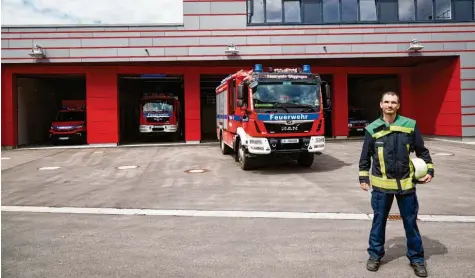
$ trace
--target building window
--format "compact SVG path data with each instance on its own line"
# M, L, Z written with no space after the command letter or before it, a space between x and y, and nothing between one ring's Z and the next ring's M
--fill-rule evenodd
M357 22L358 18L358 5L357 0L347 0L341 2L341 21L344 22Z
M301 1L297 0L286 0L288 1L283 1L284 17L284 22L291 22L300 23L301 21Z
M395 23L399 22L403 23L418 22L449 22L474 21L475 7L475 0L248 0L248 23L256 25L301 24L319 24L362 23L366 22L381 23Z

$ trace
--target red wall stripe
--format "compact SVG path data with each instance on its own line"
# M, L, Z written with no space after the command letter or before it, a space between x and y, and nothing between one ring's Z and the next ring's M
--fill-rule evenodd
M159 48L175 48L198 47L198 48L205 47L226 47L227 44L210 44L208 45L159 45L161 46L150 45L120 46L122 45L112 46L84 46L62 47L45 47L50 50L55 49L59 50L62 49L102 49L117 48L121 49L134 48L148 48L152 49ZM272 46L313 46L346 45L386 45L403 44L407 44L407 41L382 42L378 41L374 41L370 42L345 42L323 43L290 43L268 44L246 44L238 45L238 47L249 47ZM475 40L446 41L442 40L437 40L433 41L429 41L423 43L425 44L448 43L471 43L475 42ZM30 50L32 47L20 47L18 48L4 48L4 50Z
M14 38L3 38L7 40L80 40L113 39L130 38L134 39L145 38L202 38L213 37L211 38L220 37L255 37L270 36L274 37L291 36L341 36L364 35L387 35L396 34L394 35L403 34L434 34L455 33L462 34L466 33L473 34L475 31L475 30L451 31L444 30L440 31L431 30L433 31L392 32L376 32L370 33L366 32L344 33L327 33L323 34L315 33L308 33L304 34L294 33L284 34L280 33L274 34L226 34L202 35L168 36L106 36L84 37L26 37L26 36ZM211 30L214 32L226 32L230 30ZM274 31L277 29L268 29L265 31ZM163 32L160 30L155 30L152 32ZM95 31L90 31L87 33L95 33ZM188 32L194 32L189 30L184 30ZM245 31L254 31L249 29ZM138 32L137 30L132 32ZM162 31L167 33L168 31Z
M82 59L108 59L149 58L184 58L191 57L195 58L216 57L224 57L224 54L204 54L202 55L161 55L139 56L88 56L66 57L48 57L49 60L59 60ZM239 56L242 58L250 57L287 56L324 56L328 55L332 56L337 55L353 55L378 54L397 54L408 53L404 51L394 51L392 52L332 52L324 53L320 52L316 53L289 53L267 54L247 54ZM471 50L435 50L431 51L427 50L423 53L440 53L471 52L475 52L475 49ZM30 57L10 57L6 58L2 58L2 61L17 60L34 60Z
M169 27L171 26L157 26L157 29L124 29L120 29L93 30L95 31L87 30L58 30L26 31L27 32L19 31L2 31L2 34L40 34L83 33L129 33L138 32L142 33L153 32L208 32L212 31L221 32L232 32L263 31L281 31L322 30L322 31L329 30L354 30L377 29L396 29L400 30L409 29L428 29L467 28L475 28L474 24L455 25L451 24L434 24L432 25L416 25L402 26L395 25L391 26L385 25L375 25L353 26L349 25L333 27L335 26L319 27L299 27L295 28L287 27L272 28L266 27L254 27L250 26L247 28L219 29L177 29L163 30L159 28ZM448 32L461 32L457 30L444 30ZM367 32L363 34L374 34ZM11 28L12 30L16 30L16 28ZM428 32L426 33L432 33L432 31ZM392 33L398 33L397 31ZM354 32L349 34L355 34Z

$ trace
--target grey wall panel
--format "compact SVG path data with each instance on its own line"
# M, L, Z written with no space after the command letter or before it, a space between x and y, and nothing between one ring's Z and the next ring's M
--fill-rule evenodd
M462 102L461 103L462 106L475 106L475 91L471 90L462 90L461 95Z
M460 66L463 67L475 67L475 52L461 52L460 55Z
M242 28L246 28L247 23L246 22L246 16L224 15L226 16L201 16L199 26L200 29L223 29Z
M408 45L414 38L415 38L422 42L423 44L425 41L429 41L433 39L431 39L431 35L430 33L418 34L407 34L403 33L405 34L387 34L385 35L387 43L388 42L407 42ZM428 31L427 29L426 32Z
M118 53L116 48L105 48L103 49L71 49L70 52L70 57L79 57L83 58L83 57L87 58L92 57L113 57L117 56Z
M465 108L462 107L462 114L475 114L475 107Z
M243 37L207 37L199 38L199 45L225 45L232 42L234 44L238 46L241 45L245 45L247 42L246 37L242 36Z
M9 47L12 48L30 48L34 46L33 40L2 40L2 42L5 41L9 41Z
M1 43L1 47L2 49L7 48L9 48L9 40L2 40Z
M475 136L475 127L463 127L462 130L462 136Z
M462 42L460 43L443 43L443 49L446 50L466 50L466 43Z
M163 56L164 54L164 48L147 48L148 52L148 54L145 50L145 48L121 48L117 49L117 56L125 57L128 56L132 57L133 56L148 56L146 55L153 56Z
M49 50L45 50L46 57L53 57L57 58L59 57L61 58L66 57L70 57L70 50L68 49L47 49Z
M175 61L178 59L175 57L159 57L161 58L153 57L137 57L139 58L130 57L128 60L128 61L133 62L151 61L159 62L166 61Z
M183 20L184 22L184 27L187 29L191 29L195 30L196 29L200 29L200 17L198 16L184 16ZM206 28L201 28L204 29Z
M235 13L246 13L246 4L243 0L243 2L212 2L211 5L211 13L214 14Z
M100 47L113 46L118 47L125 46L129 46L129 39L127 38L113 38L109 39L82 39L81 42L81 46L84 47Z
M188 2L183 5L183 13L186 14L210 14L211 12L211 3L209 2Z
M440 33L432 33L431 36L431 40L438 41L451 41L464 40L460 38L466 38L471 36L472 34L473 36L473 30L472 33L467 32L461 33L456 32ZM416 37L419 39L419 36Z
M461 79L470 79L468 78L472 79L475 78L475 68L473 69L462 69L461 72Z
M352 50L352 45L328 45L327 47L326 45L327 52L331 52L329 53L335 52L342 53L347 52L351 52ZM325 50L323 46L321 45L308 45L310 46L305 46L305 52L308 53L325 53Z
M270 44L271 42L271 37L269 36L260 36L254 37L254 36L252 37L246 37L247 44Z
M471 125L475 126L475 115L462 115L462 125L464 126Z
M185 46L194 45L199 45L199 37L195 37L191 38L190 37L178 38L169 38L164 37L160 38L154 38L153 41L153 45L156 46L174 46L187 45Z
M306 47L304 46L282 46L281 51L285 54L293 54L306 53Z
M200 37L205 36L209 36L213 35L213 32L211 31L204 31L200 30L199 32L195 31L189 31L171 32L164 32L164 34L163 36L198 36Z
M282 44L300 44L317 43L319 38L316 36L271 36L271 44L277 45Z
M174 47L172 48L165 48L165 52L164 55L167 56L185 56L189 55L189 48L187 47Z
M473 80L463 80L461 83L461 88L464 89L475 89L475 80L471 81Z
M128 45L131 46L153 46L153 38L132 38L128 39Z
M396 52L398 48L398 45L394 44L381 44L361 45L356 45L356 44L351 46L351 51L354 52Z
M82 45L81 43L81 39L34 39L33 42L34 45L38 45L45 49L49 47L78 47Z

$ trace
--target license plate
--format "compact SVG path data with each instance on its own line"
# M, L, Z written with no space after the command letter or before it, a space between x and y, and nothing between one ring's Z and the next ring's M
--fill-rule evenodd
M299 139L281 139L281 143L285 144L292 143L299 143Z
M67 140L70 138L68 137L60 137L57 139L62 140Z
M363 131L363 129L362 128L358 128L357 131Z

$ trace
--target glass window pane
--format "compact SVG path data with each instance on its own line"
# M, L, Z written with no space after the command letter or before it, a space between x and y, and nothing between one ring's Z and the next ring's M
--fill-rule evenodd
M472 20L474 19L475 7L475 1L469 0L454 0L453 5L454 15L454 19L458 21L465 21Z
M360 0L360 21L375 21L377 20L376 7L375 0Z
M450 0L435 0L435 20L447 20L452 19L452 7L450 4Z
M250 16L249 22L252 23L264 23L264 0L250 0L249 7L248 5L249 13L249 18ZM252 7L253 8L253 12L251 15ZM253 7L251 6L252 4L253 6Z
M416 16L417 14L417 20L433 20L433 5L432 0L417 0L417 11Z
M339 0L323 0L323 21L327 23L335 22L339 22Z
M284 1L284 9L285 13L284 18L285 22L301 22L301 18L300 1L291 0L293 1L291 1L288 0Z
M399 21L414 21L415 19L415 9L414 0L399 0L399 7L398 11L399 15Z
M397 22L398 20L398 5L397 0L379 0L379 5L378 9L379 13L379 21L384 22Z
M282 22L282 1L280 0L266 0L266 22Z
M357 0L344 0L346 1L342 1L341 7L342 13L342 21L345 22L356 22L357 20L358 13L357 8Z
M303 8L302 6L303 12L303 18L305 23L311 23L315 24L323 22L322 21L322 0L303 0Z

